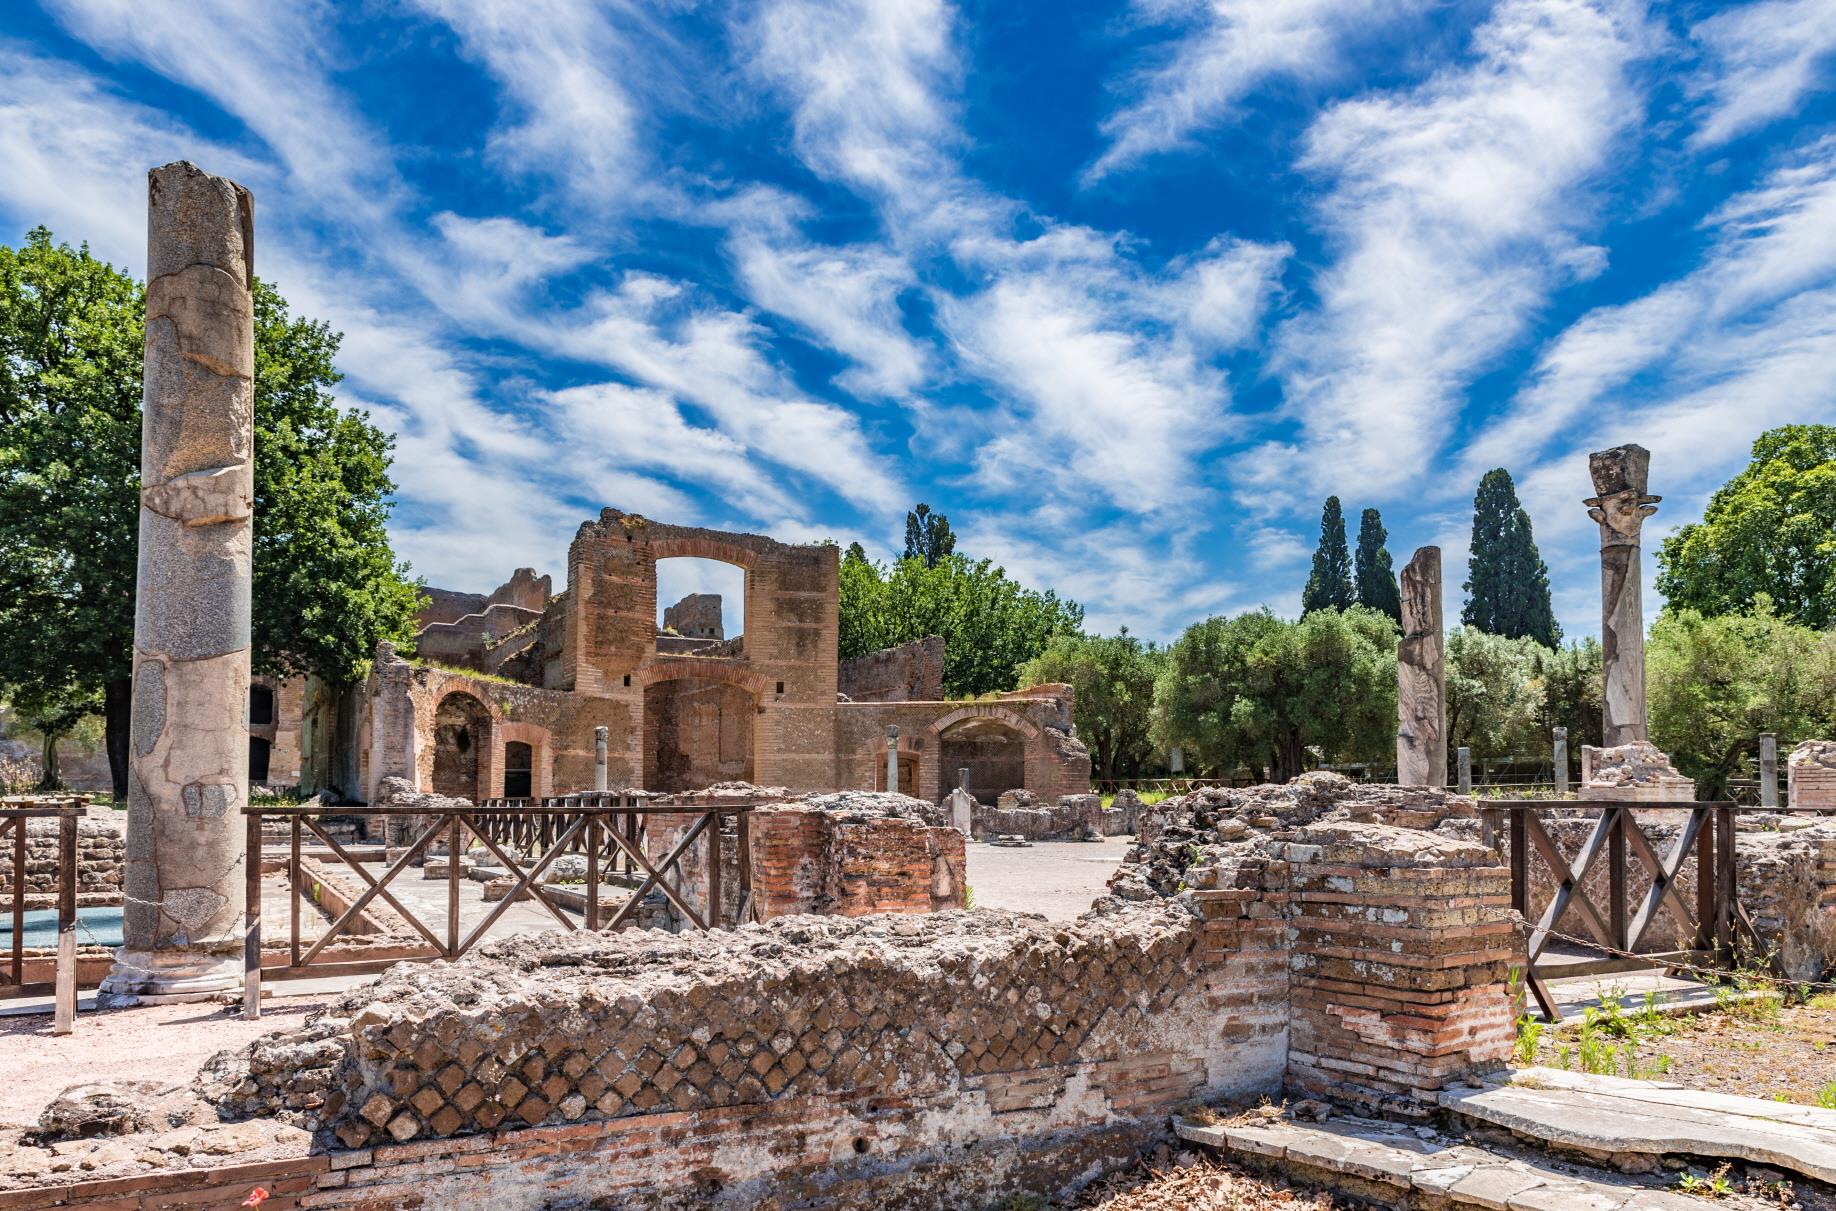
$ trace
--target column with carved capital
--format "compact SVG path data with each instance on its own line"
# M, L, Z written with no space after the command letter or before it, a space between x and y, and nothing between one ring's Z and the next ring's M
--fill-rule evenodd
M1660 497L1647 494L1649 451L1637 445L1627 445L1589 454L1589 467L1596 495L1585 501L1590 517L1598 523L1601 537L1604 744L1609 747L1647 740L1642 583L1640 544L1643 522L1655 513Z

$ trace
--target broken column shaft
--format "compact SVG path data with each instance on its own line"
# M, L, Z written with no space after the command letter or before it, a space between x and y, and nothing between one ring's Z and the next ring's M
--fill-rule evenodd
M1443 788L1447 785L1447 745L1445 721L1445 643L1443 631L1441 553L1439 547L1429 546L1418 549L1400 574L1403 635L1398 648L1398 697L1397 784Z
M150 172L142 456L129 779L128 849L124 875L124 941L102 991L119 997L188 997L234 988L240 984L245 831L239 811L247 803L253 469L252 198L241 186L181 161Z

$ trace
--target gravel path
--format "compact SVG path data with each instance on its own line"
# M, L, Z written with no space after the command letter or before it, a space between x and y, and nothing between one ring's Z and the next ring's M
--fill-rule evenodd
M1037 913L1054 920L1073 920L1088 909L1093 899L1103 893L1110 875L1123 859L1134 839L1121 835L1098 842L1041 841L1026 847L1006 847L971 841L967 849L967 873L975 907Z

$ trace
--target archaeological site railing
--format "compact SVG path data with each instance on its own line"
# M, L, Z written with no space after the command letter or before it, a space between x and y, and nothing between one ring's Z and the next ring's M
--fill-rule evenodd
M0 854L10 850L10 944L8 948L6 983L0 985L0 998L54 994L53 1033L66 1034L72 1031L76 1008L78 841L78 825L83 815L86 796L63 797L24 797L0 799ZM26 982L25 917L28 894L28 820L53 819L59 821L56 889L57 937L54 980Z
M1486 842L1505 849L1512 873L1512 910L1528 924L1526 986L1549 1021L1561 1020L1545 981L1561 973L1550 947L1560 941L1580 952L1622 962L1693 963L1731 971L1747 955L1763 954L1764 944L1738 894L1735 855L1736 817L1742 809L1732 802L1663 801L1659 802L1490 798L1478 800ZM1661 939L1651 932L1667 909L1674 934Z
M245 1017L258 1017L261 979L367 973L406 959L458 958L479 943L515 903L528 899L544 907L563 930L617 930L631 923L650 892L660 892L689 926L706 930L734 923L722 919L722 864L717 857L724 823L730 823L736 839L739 922L749 919L753 904L749 853L751 802L714 800L687 806L656 806L634 797L588 794L538 801L488 800L480 806L430 812L413 808L375 807L361 811L404 840L385 849L385 869L378 877L322 824L318 805L246 807L247 851L246 876ZM302 932L306 897L319 892L305 844L309 837L329 855L328 870L353 874L365 889L349 901L339 896L335 915L315 939ZM335 941L349 941L368 925L367 911L379 899L419 938L381 958L352 958L329 951ZM476 844L489 852L511 884L480 920L462 928L462 890L469 881L460 858ZM390 888L403 873L428 858L437 846L445 858L444 912L427 921ZM263 865L268 873L284 874L288 903L285 953L263 956ZM585 868L579 892L563 892L541 878L564 854L584 857ZM706 904L695 904L684 861L701 842L714 858L700 867ZM621 859L636 886L611 889L626 896L622 904L608 912L603 877ZM647 850L653 820L669 817L668 850L654 859Z

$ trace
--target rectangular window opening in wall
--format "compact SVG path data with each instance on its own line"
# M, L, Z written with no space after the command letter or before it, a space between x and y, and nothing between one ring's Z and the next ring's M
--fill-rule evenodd
M629 674L623 676L623 685L628 688L631 684L631 678Z
M785 683L779 680L776 684L776 693L782 695L785 691Z

